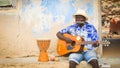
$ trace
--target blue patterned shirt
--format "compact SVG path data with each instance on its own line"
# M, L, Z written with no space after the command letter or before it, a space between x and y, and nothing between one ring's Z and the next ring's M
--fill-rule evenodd
M74 36L80 36L86 41L97 41L98 40L98 36L97 31L94 26L90 24L87 22L86 22L84 26L81 28L75 23L76 24L71 25L66 28L63 29L59 32L63 34L63 33L67 33ZM86 44L85 47L86 48L89 50L93 50L94 47L90 44Z

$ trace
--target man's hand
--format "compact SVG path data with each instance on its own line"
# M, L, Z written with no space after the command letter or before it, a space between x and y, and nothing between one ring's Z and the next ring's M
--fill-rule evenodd
M56 34L59 39L66 41L66 43L71 43L74 42L70 39L63 36L63 34L62 34L59 32Z
M99 46L99 41L97 41L92 45L95 47Z

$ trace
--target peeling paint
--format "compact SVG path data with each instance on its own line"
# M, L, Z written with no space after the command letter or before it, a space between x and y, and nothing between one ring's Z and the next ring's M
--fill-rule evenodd
M21 11L16 11L16 13L8 12L9 13L1 12L0 13L1 17L0 18L1 19L0 26L1 33L0 34L0 45L2 45L1 48L1 53L2 57L7 56L20 56L27 55L32 53L33 54L38 54L37 46L36 41L37 38L42 39L51 39L51 42L50 49L47 50L52 53L54 52L55 54L55 46L57 38L56 37L56 33L61 29L65 27L69 26L69 25L74 23L74 18L72 17L72 13L73 15L77 9L82 9L86 11L89 17L89 19L88 21L96 26L97 26L96 28L98 28L98 14L97 9L98 11L98 6L95 5L95 4L97 0L19 0L22 1L22 6L18 9ZM21 5L19 4L18 4L19 6ZM6 53L2 53L5 52L6 51ZM3 50L4 49L5 49L7 50ZM18 3L20 3L19 1Z

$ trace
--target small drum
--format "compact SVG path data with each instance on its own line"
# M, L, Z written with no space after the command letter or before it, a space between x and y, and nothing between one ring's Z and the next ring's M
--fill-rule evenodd
M47 49L48 49L50 44L50 40L37 40L37 44L39 48L40 52L39 56L38 61L46 62L49 61L48 54L47 53Z

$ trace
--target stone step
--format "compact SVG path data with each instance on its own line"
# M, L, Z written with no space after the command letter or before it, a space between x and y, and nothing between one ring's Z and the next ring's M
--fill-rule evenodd
M28 57L26 58L14 58L0 59L0 68L69 68L69 65L67 60L66 59L66 58L63 59L62 57L59 61L55 61L43 62L38 62L37 58L38 59L37 57ZM86 63L88 62L82 61L78 66L77 64L77 68L93 68L88 64Z
M64 57L56 57L60 60L58 61L54 61L42 62L38 62L38 57L23 57L21 58L4 58L2 59L1 57L0 62L0 68L69 68L69 65L68 58ZM120 58L103 58L99 59L100 66L101 65L102 65L101 68L120 68ZM78 66L77 64L77 68L92 68L86 61L82 61Z

